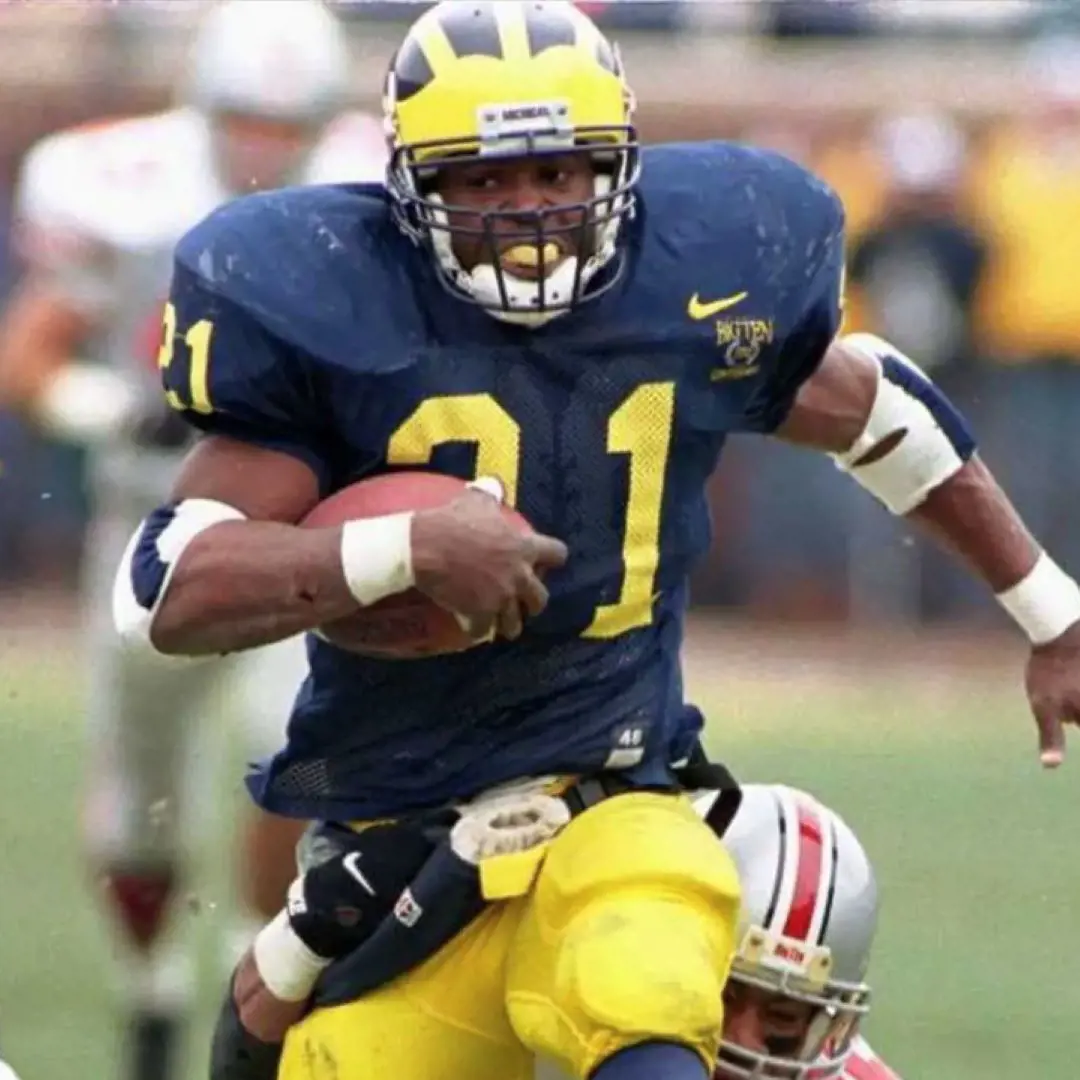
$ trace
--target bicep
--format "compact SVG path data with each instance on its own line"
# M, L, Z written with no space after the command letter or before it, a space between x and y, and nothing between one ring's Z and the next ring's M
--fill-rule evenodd
M319 479L311 467L295 456L223 436L206 436L195 445L185 459L173 488L171 500L202 499L214 500L235 508L251 519L293 523L300 521L320 501Z
M846 345L842 339L836 339L829 345L816 369L801 385L785 418L774 431L775 436L787 442L829 453L843 453L851 447L864 429L874 401L881 375L879 365L863 352Z

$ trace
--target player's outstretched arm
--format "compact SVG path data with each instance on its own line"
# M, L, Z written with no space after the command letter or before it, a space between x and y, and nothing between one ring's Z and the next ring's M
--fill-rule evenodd
M814 373L801 385L791 409L775 433L785 440L832 454L838 465L896 514L909 516L954 551L991 588L1034 645L1027 675L1027 691L1039 726L1041 759L1045 766L1059 765L1064 753L1062 722L1080 722L1080 588L1040 548L985 464L976 456L974 439L956 408L912 361L879 337L860 334L834 340Z

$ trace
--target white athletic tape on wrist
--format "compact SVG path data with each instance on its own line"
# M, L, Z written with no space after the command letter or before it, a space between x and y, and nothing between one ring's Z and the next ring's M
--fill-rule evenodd
M331 961L312 952L297 935L290 925L287 912L282 911L256 936L253 947L254 960L263 983L276 999L286 1002L304 1001L309 997L320 974Z
M1019 583L997 595L997 600L1024 632L1033 645L1040 645L1053 641L1071 626L1080 621L1080 586L1043 551L1039 556L1033 568Z
M65 440L83 444L100 442L117 434L128 420L137 404L137 393L128 381L116 372L101 365L78 361L73 361L58 370L47 383L34 406L34 420L46 433Z
M346 583L353 595L361 605L368 606L387 596L405 591L414 585L411 532L413 512L407 512L366 519L349 521L342 528L341 549L341 566Z
M832 455L836 464L885 505L894 515L905 515L922 503L929 493L960 470L973 449L973 443L959 415L916 364L880 338L867 334L854 334L841 339L844 344L861 352L881 366L876 395L862 431L848 452ZM950 435L926 402L913 394L910 386L889 376L901 371L909 381L918 384L924 396L939 413L961 429L960 435ZM855 464L869 451L897 432L905 432L899 442L879 459L867 464Z
M208 499L190 499L155 509L139 526L127 544L115 577L112 598L113 625L128 647L159 656L151 639L153 621L167 593L179 559L194 538L212 526L228 521L246 520L246 515L228 504ZM189 663L210 658L170 657L169 661Z
M352 594L362 606L368 606L388 596L405 591L415 584L411 541L412 511L372 518L349 521L342 527L341 562L345 580ZM502 483L495 477L481 477L466 485L484 492L501 502L504 496Z

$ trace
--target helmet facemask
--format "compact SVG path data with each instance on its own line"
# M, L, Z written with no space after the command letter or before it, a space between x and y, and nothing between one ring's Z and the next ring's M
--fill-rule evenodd
M621 274L623 253L618 243L621 225L632 215L640 164L636 135L632 126L574 128L567 121L569 111L565 103L549 102L522 109L494 105L481 112L479 140L447 139L393 146L388 171L388 185L394 197L400 227L431 252L441 282L457 295L463 295L503 321L538 326L610 288ZM440 171L473 163L535 161L564 155L586 155L594 171L592 197L530 209L493 209L448 205L437 189ZM505 265L504 253L518 247L531 254L528 274L516 274ZM458 254L462 246L478 250L474 265L464 266ZM596 276L606 269L601 283Z
M726 1038L721 1042L717 1076L777 1080L827 1080L841 1075L851 1052L862 1018L870 1009L870 988L864 983L849 983L832 978L829 973L831 958L828 948L808 946L805 942L791 941L790 945L803 959L803 972L775 961L774 942L765 943L774 936L751 926L735 960L730 976L731 984L745 986L810 1006L809 1022L795 1044L771 1047L764 1053L739 1046Z

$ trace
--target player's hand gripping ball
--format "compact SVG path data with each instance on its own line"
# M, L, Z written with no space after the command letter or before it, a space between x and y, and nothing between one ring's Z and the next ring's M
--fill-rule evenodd
M537 574L565 560L565 546L535 533L522 515L456 477L426 472L402 472L366 479L343 489L316 506L302 524L319 527L339 525L349 521L413 510L413 558L417 587L385 598L316 631L335 646L365 655L387 658L415 658L461 651L490 638L492 629L512 638L519 631L523 614L538 614L548 599Z

